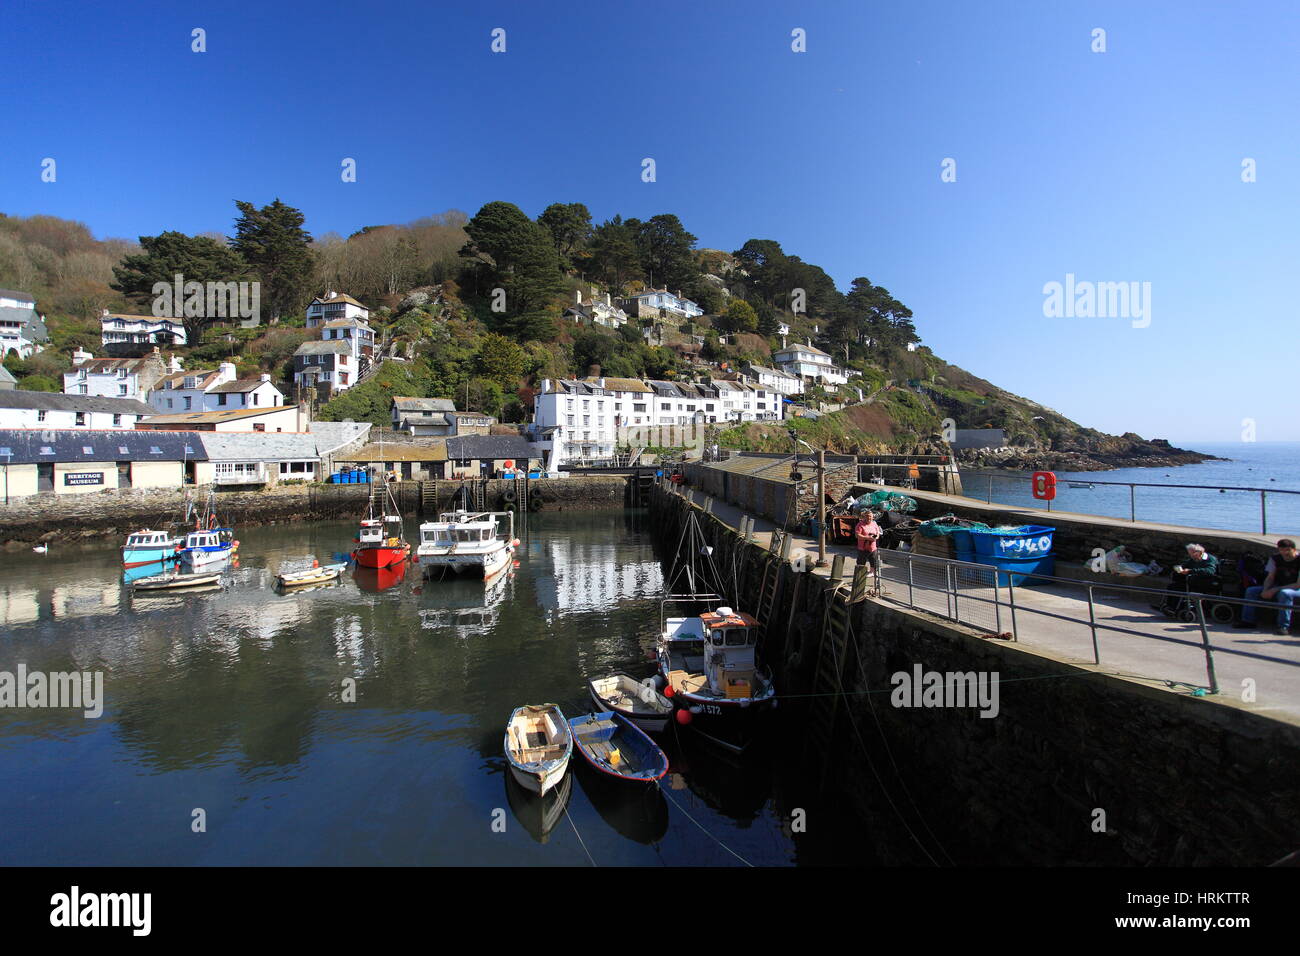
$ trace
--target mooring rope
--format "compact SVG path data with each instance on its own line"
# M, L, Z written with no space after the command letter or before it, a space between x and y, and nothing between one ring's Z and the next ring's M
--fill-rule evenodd
M577 838L579 843L587 857L593 867L598 867L592 856L586 846L577 827L568 811L567 801L563 808L564 813L570 824Z
M754 865L728 846L720 839L713 834L691 815L677 801L673 800L661 783L656 780L656 785L667 800L676 807L693 823L720 846L746 866L753 868Z

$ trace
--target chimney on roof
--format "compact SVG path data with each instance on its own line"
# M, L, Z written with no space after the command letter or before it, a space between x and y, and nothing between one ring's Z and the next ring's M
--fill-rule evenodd
M271 377L269 373L264 373L260 375L260 381L265 383L271 381Z
M575 306L582 306L582 292L580 288L575 289Z
M588 377L597 378L601 377L601 365L597 364L593 364L588 367Z
M72 355L73 366L77 366L93 359L93 354L82 349L78 348Z

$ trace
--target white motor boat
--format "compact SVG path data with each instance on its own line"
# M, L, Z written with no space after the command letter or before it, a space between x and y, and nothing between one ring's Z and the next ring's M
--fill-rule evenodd
M513 512L480 512L456 511L441 514L438 521L421 524L417 560L424 573L468 573L487 580L509 567L518 542L513 535ZM498 518L509 517L507 535L501 535Z

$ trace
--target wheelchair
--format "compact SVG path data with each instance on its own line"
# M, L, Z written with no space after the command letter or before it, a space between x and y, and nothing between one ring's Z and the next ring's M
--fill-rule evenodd
M1185 623L1192 623L1198 621L1198 616L1195 602L1184 592L1172 609L1161 608L1165 615ZM1236 617L1236 608L1230 603L1205 601L1205 611L1207 619L1224 624L1233 622ZM1223 584L1217 576L1199 584L1195 593L1210 595L1221 595Z

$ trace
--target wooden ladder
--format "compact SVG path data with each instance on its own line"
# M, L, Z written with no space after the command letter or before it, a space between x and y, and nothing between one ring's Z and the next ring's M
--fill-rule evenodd
M820 790L824 792L830 769L836 721L842 698L844 670L849 650L849 631L851 606L834 595L829 595L814 674L814 696L808 720L810 750L821 762Z

